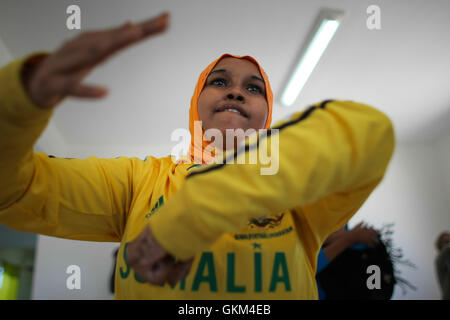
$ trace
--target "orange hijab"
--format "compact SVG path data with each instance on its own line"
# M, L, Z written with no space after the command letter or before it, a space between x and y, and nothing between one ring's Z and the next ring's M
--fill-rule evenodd
M186 158L190 159L191 163L200 164L207 164L214 160L214 158L210 158L209 152L202 152L212 143L203 139L203 131L201 127L196 128L196 133L201 132L201 137L194 138L194 121L200 121L198 113L198 100L209 74L220 60L226 57L230 57L246 59L254 63L258 68L262 76L265 83L266 94L266 98L268 106L268 113L264 129L268 129L271 124L272 117L273 95L268 78L262 67L259 64L253 57L246 55L247 56L242 56L225 53L210 64L208 66L200 75L193 95L191 99L191 102L189 114L189 128L191 136L191 141L189 153ZM199 159L197 155L202 155Z

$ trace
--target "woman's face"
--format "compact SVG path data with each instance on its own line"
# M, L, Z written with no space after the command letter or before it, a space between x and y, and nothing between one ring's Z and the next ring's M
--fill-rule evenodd
M242 129L245 131L251 128L256 130L264 128L267 116L268 106L265 95L265 84L259 71L258 67L249 60L227 57L219 61L211 72L206 80L204 87L199 97L198 104L198 111L199 117L202 122L203 131L213 128L220 130L224 138L226 137L226 129ZM225 108L238 109L240 113L229 111L224 111Z

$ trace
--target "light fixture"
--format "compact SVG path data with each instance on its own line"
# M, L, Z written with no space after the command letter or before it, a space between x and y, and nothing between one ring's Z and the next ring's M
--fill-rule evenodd
M291 106L296 100L311 74L330 42L337 30L341 22L344 13L341 11L329 9L325 9L320 12L319 16L314 25L306 43L305 49L302 53L292 75L289 79L281 96L281 103L285 106Z

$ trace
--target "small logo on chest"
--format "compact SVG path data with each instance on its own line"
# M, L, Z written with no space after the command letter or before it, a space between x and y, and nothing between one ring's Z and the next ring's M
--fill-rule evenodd
M156 210L164 204L164 197L162 194L158 200L153 207L150 212L145 215L145 218L150 218L156 211Z

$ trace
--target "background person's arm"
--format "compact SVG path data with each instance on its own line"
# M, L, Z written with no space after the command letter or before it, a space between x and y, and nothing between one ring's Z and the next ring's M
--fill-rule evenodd
M353 239L350 234L346 234L337 238L327 246L323 249L323 251L326 257L329 261L331 261L337 257L337 256L355 243Z
M324 248L323 247L323 251L327 259L331 261L348 248L358 243L362 244L366 244L370 246L375 246L379 242L378 238L379 234L376 230L369 228L364 227L362 222L351 230L342 233L332 241Z

